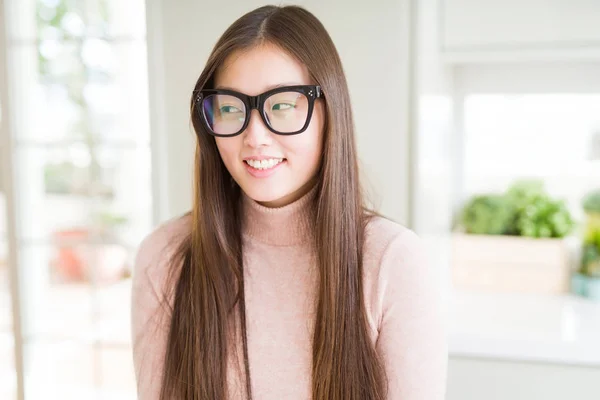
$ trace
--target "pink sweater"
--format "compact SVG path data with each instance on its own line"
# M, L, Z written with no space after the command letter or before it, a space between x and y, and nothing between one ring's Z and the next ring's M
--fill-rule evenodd
M249 361L253 396L255 400L311 399L311 330L314 313L313 300L317 283L313 251L310 246L311 222L309 205L314 191L290 205L275 209L266 208L245 197L243 237ZM383 218L375 218L367 227L364 252L364 291L372 342L383 358L388 378L390 400L440 400L444 398L446 382L447 348L439 305L436 280L432 275L419 239L412 231ZM132 318L133 353L139 400L158 400L167 333L167 318L160 320L163 311L159 304L159 294L163 292L173 240L184 235L190 224L189 217L168 222L159 227L142 242L137 255L133 279ZM242 399L243 388L236 376L235 368L230 368L228 381L231 399Z

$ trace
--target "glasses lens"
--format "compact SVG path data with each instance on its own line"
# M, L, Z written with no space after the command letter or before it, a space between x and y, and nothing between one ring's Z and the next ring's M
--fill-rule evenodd
M303 94L298 92L291 91L276 93L268 97L264 104L264 113L270 125L275 131L283 133L292 133L301 130L304 126L307 120L309 104L308 98Z
M234 96L221 94L207 96L202 103L203 115L208 126L213 133L221 135L232 135L238 133L243 127L246 116L246 108L244 103L238 98Z

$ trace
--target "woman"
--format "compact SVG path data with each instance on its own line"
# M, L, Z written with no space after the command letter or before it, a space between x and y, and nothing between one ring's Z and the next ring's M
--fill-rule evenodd
M442 400L445 392L446 348L433 280L429 276L422 246L414 233L365 209L361 193L349 93L340 60L334 45L321 23L303 8L266 6L242 16L220 37L192 93L191 116L197 136L194 203L191 213L162 225L142 242L135 264L132 311L134 357L139 399L189 399Z

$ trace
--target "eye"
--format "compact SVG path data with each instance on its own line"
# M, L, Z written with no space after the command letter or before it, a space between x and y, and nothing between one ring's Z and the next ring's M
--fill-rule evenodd
M295 104L291 103L277 103L273 105L272 110L277 111L282 111L289 110L293 108L295 108Z
M219 110L221 114L233 113L237 113L242 111L238 108L234 106L228 105L224 106L221 106Z

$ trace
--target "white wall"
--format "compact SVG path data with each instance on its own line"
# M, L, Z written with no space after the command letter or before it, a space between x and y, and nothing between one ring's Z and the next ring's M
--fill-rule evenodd
M408 146L409 100L408 82L409 0L382 0L366 2L336 0L325 2L309 0L294 2L306 7L322 21L333 38L343 61L350 87L357 130L357 139L362 166L375 195L371 198L384 214L400 222L408 221L409 183L410 170ZM227 26L244 13L266 3L258 0L220 2L203 2L195 0L161 1L148 1L148 22L152 123L154 146L155 177L160 183L155 197L159 203L158 221L172 217L189 209L191 200L194 136L188 115L190 93L214 43Z
M443 48L451 50L472 50L479 51L489 49L504 50L508 48L551 48L555 49L581 47L600 47L600 2L587 0L506 0L502 1L492 0L442 0L444 10L441 23L443 27Z
M457 186L456 180L460 174L456 169L455 158L458 152L452 147L456 142L452 128L453 90L452 69L442 64L440 57L439 44L440 33L438 0L422 0L417 2L416 15L415 62L415 94L414 103L416 108L414 145L415 155L414 226L418 233L429 235L445 234L449 232L452 218L452 207L454 192Z
M442 11L439 20L441 28L441 38L440 49L446 62L459 63L545 61L598 61L600 57L600 2L587 0L503 0L438 0Z

